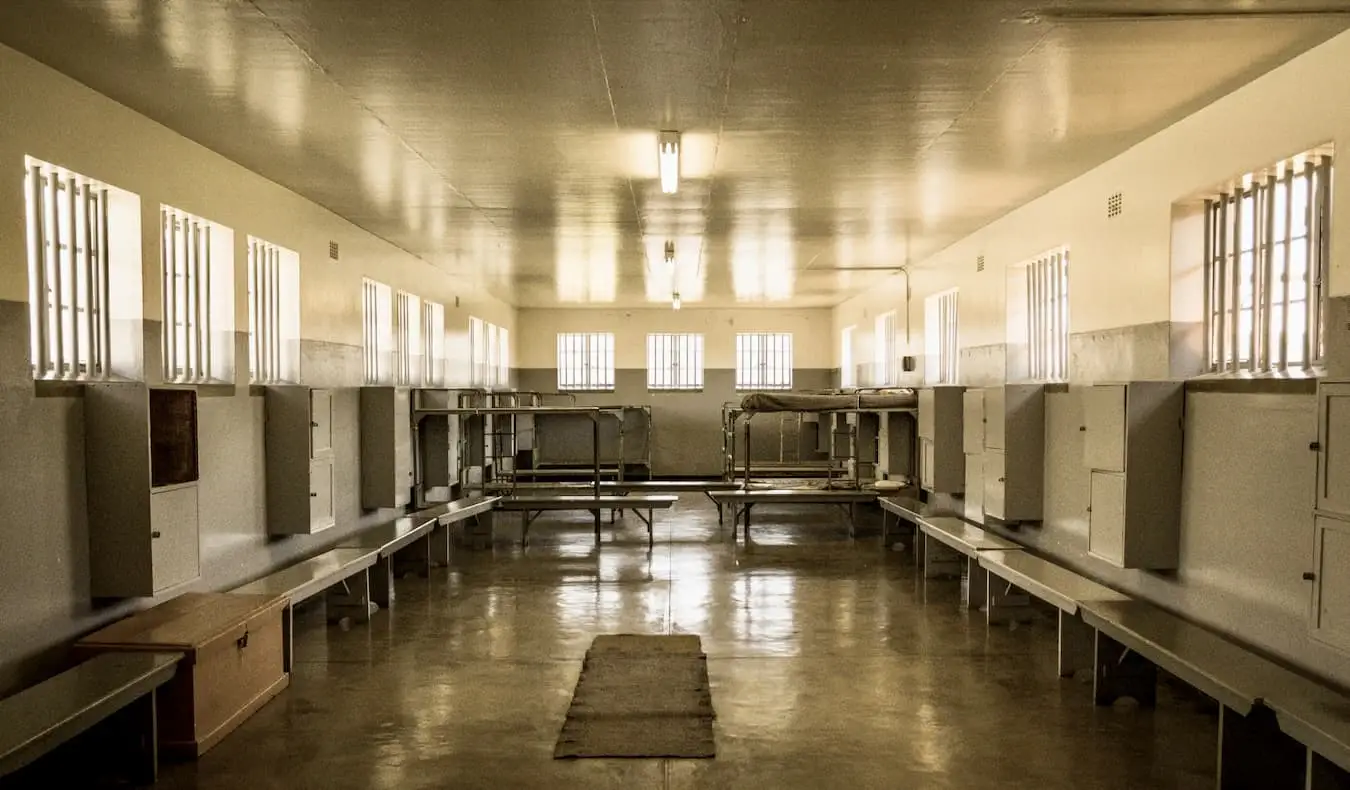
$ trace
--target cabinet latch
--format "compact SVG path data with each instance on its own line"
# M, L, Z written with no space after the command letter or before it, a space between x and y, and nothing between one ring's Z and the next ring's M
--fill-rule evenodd
M1302 573L1302 579L1306 581L1316 581L1316 574L1310 571Z
M243 635L236 640L237 648L242 650L248 646L249 638L249 634L246 630Z
M1318 441L1314 441L1309 444L1309 450L1316 452L1320 452L1322 449L1321 443Z

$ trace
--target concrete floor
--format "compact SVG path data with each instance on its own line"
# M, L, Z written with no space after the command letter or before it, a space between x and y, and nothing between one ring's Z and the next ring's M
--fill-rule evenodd
M756 510L755 546L733 547L703 496L685 496L673 512L658 515L657 548L649 553L640 523L630 514L596 552L587 515L539 519L527 553L508 542L519 533L513 516L500 517L494 551L458 551L452 569L434 571L430 579L401 579L394 608L348 630L326 626L321 608L300 611L292 686L197 763L168 767L161 788L877 788L1212 788L1217 720L1197 700L1164 688L1157 711L1093 707L1089 685L1055 677L1053 624L988 630L981 615L960 611L958 581L917 581L909 552L883 549L875 538L853 540L829 508ZM718 755L712 760L553 760L552 752L585 651L595 633L699 633L710 661Z

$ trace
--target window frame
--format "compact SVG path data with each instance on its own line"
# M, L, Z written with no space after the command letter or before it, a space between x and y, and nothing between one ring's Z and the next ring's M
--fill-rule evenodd
M1210 375L1320 375L1325 355L1334 155L1323 151L1311 151L1242 177L1209 195L1204 201L1203 284L1203 372ZM1302 298L1290 298L1295 285L1301 286ZM1301 322L1289 319L1294 308L1302 314ZM1301 248L1301 277L1294 263ZM1302 213L1294 207L1300 198Z
M678 392L695 392L704 390L705 378L705 336L701 333L647 333L647 391Z
M246 292L249 345L248 375L250 384L298 383L299 311L299 253L251 235L247 239L248 249Z
M1025 264L1026 290L1027 371L1030 381L1063 382L1069 379L1069 325L1070 251L1066 245L1045 252Z
M793 354L793 336L791 332L742 332L736 334L735 390L740 391L779 391L792 389L794 361Z
M423 380L429 386L445 386L447 378L447 337L444 304L429 300L422 300L422 330L424 347L423 366Z
M557 334L557 385L560 392L606 392L615 390L615 361L614 334L607 332L566 332Z
M417 386L422 384L423 360L421 327L422 323L421 299L415 294L399 289L395 294L393 315L394 321L394 347L393 352L394 386Z
M874 333L874 353L873 386L889 386L895 384L895 336L897 317L897 311L891 310L878 315L875 320Z

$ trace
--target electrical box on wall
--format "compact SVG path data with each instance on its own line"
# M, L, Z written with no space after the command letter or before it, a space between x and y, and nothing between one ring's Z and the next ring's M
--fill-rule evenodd
M149 387L141 383L87 384L83 389L87 501L90 548L90 594L97 599L154 596L200 577L198 494L199 467L197 393L191 389Z
M1098 384L1083 389L1085 466L1089 469L1090 489L1088 554L1121 568L1164 570L1177 568L1180 531L1184 393L1182 382L1139 381L1119 384Z
M920 389L918 393L918 428L920 479L921 488L932 493L959 494L965 490L965 457L963 453L963 394L966 388L959 386L938 386Z

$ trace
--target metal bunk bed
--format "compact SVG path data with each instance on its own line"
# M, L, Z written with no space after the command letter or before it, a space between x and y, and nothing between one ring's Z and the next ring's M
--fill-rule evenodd
M740 403L728 403L722 406L724 481L733 482L739 477L746 489L753 483L752 469L761 473L760 483L775 478L795 477L808 484L818 483L827 488L861 488L875 476L880 414L907 414L913 422L917 414L917 397L913 390L894 388L864 388L866 389L748 393ZM751 427L754 416L766 413L779 413L779 458L775 461L754 461ZM805 414L819 414L817 447L823 444L826 457L805 462L800 456ZM786 458L786 425L789 414L796 420L796 459ZM744 445L738 448L738 423L743 426ZM911 471L917 470L917 444L915 440L913 464ZM738 462L738 452L744 456Z

